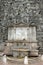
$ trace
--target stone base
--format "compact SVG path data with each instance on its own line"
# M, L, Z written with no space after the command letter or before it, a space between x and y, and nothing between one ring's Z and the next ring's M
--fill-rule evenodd
M26 56L28 56L28 52L19 52L15 51L14 53L13 51L13 56L15 57L22 58Z
M30 56L38 56L38 50L33 50L30 52Z

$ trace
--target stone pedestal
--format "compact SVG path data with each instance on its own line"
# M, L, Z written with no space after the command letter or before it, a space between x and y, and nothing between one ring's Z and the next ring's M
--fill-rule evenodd
M8 43L11 44L12 43L11 47L10 45L11 48L10 48L12 51L14 57L24 57L26 55L27 56L31 55L35 56L33 55L38 55L38 49L37 51L38 46L37 46L36 33L36 27L34 26L32 27L9 27L8 30L8 41L9 39Z

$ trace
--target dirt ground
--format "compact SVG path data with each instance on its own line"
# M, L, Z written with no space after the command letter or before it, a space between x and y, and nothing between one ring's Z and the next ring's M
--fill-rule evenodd
M9 58L11 59L8 58L6 63L4 63L1 59L0 61L0 65L24 65L24 59L15 59ZM43 65L43 61L38 58L29 58L28 63L28 65Z

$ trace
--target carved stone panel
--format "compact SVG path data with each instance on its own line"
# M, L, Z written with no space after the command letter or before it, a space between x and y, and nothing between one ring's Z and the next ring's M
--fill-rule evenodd
M35 42L36 40L36 27L10 27L12 28L8 28L8 40L14 40L12 41L19 40L26 40L30 42L33 41Z

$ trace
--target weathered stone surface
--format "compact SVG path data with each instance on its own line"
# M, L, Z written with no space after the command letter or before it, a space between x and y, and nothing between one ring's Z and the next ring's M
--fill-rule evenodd
M35 24L37 27L37 38L38 42L43 42L43 0L0 0L0 43L5 42L7 40L8 36L8 34L7 30L8 32L7 25L11 24L10 25L13 23L17 23L21 22L24 23L28 23L29 25L33 23L35 23Z

